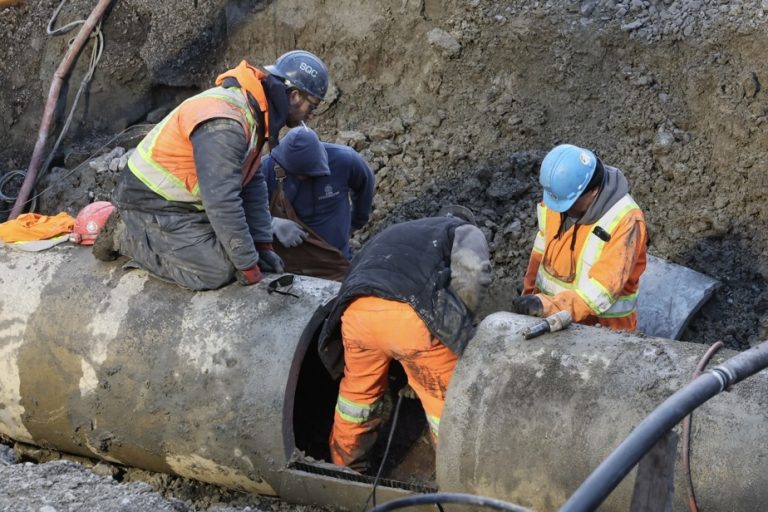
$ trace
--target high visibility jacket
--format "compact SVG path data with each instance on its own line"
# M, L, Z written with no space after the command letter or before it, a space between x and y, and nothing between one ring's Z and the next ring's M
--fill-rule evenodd
M640 277L645 268L647 235L643 213L628 193L616 203L594 224L584 225L576 224L559 234L562 220L561 213L550 210L542 203L537 208L539 230L535 240L524 282L524 294L538 293L543 302L545 316L561 310L568 310L576 322L589 325L598 324L615 329L635 330L637 325L637 301Z
M152 191L167 200L188 203L203 211L203 206L199 190L193 149L190 139L192 133L201 123L216 118L228 118L240 123L249 142L248 152L243 167L243 185L247 184L258 169L258 158L266 139L266 128L269 124L268 101L261 80L267 75L243 61L232 73L219 76L216 81L217 87L205 91L183 102L145 137L130 158L128 164L131 172ZM236 78L238 87L226 87L227 78Z

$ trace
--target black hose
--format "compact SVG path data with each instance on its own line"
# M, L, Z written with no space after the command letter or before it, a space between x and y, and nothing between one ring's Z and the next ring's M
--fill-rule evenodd
M382 474L385 463L386 463L393 438L394 433L396 429L399 415L400 408L403 398L402 394L399 394L395 409L389 434L385 450L376 475L373 483L371 492L368 497L363 508L364 510L372 498L373 507L376 507L376 490Z
M690 512L698 512L698 506L690 468L690 434L692 419L692 413L683 419L682 426L682 465L685 478L686 488L688 499L688 504ZM724 346L723 342L719 341L711 346L699 362L692 375L692 379L698 378L704 370L710 359L718 350Z
M456 503L454 504L477 505L493 509L514 512L531 512L527 509L510 503L495 499L468 494L456 493L435 493L419 495L409 496L390 501L373 508L368 512L382 512L420 505Z
M759 345L739 354L720 365L706 372L668 398L638 425L632 432L589 476L562 507L559 512L578 512L595 510L640 460L664 434L700 405L730 386L747 378L768 366L768 342L764 342Z

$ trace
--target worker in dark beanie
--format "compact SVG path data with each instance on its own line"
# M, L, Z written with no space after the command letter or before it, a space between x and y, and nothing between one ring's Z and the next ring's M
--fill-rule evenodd
M274 236L274 248L285 262L285 271L341 281L346 273L352 253L349 243L352 233L368 222L375 190L374 175L363 158L354 150L346 146L321 142L315 132L306 126L299 126L289 131L283 138L280 145L262 160L261 171L267 183Z
M634 331L637 326L637 303L640 277L646 266L647 233L643 213L630 195L627 180L619 169L605 165L592 151L564 143L552 149L542 161L539 180L543 188L543 201L538 207L538 230L524 280L523 294L513 299L511 309L518 313L544 317L560 311L568 311L576 322L589 325L601 325L615 329Z

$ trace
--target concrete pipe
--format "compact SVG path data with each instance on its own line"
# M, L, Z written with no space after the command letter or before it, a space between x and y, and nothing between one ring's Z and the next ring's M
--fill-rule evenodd
M496 313L486 318L465 353L453 377L440 430L440 445L437 456L437 477L441 490L468 492L507 500L541 511L557 510L601 461L659 404L686 384L707 347L575 325L564 331L525 341L520 332L537 320L508 313ZM768 374L762 372L737 385L731 392L719 394L694 412L692 438L691 467L699 504L702 510L761 510L768 501ZM628 511L634 478L627 478L611 495L600 510ZM682 473L678 458L675 481L675 510L687 510ZM710 367L736 354L725 349L714 358Z
M297 276L292 296L267 294L267 280L253 287L230 286L218 291L195 293L148 277L146 273L96 261L85 247L57 247L44 253L26 253L0 248L0 436L70 453L183 476L246 491L278 495L289 501L359 510L369 494L372 479L347 473L325 462L337 387L319 362L312 337L303 334L315 308L336 292L337 283ZM499 312L484 320L457 368L449 390L436 459L427 442L393 444L391 470L377 492L378 502L433 487L497 497L541 510L555 510L647 413L687 381L705 347L578 326L525 342L519 332L537 320ZM754 510L767 501L766 377L761 373L708 403L695 414L692 465L703 510ZM416 424L416 440L426 425L418 402L407 400L401 411L398 438L405 437L401 428ZM629 484L624 484L611 498L606 510L627 510Z
M302 340L302 331L317 306L337 292L338 283L297 276L292 292L299 297L267 293L267 280L251 288L232 285L220 290L196 293L150 278L144 271L124 271L119 264L98 263L87 248L59 246L42 254L0 250L0 434L14 440L74 454L187 477L232 488L269 495L282 494L298 502L359 505L371 489L364 483L346 482L339 492L332 484L338 479L291 470L293 460L303 455L296 447L293 426L295 394L309 342ZM326 403L332 414L334 387L326 389ZM404 495L404 491L391 492L392 496Z

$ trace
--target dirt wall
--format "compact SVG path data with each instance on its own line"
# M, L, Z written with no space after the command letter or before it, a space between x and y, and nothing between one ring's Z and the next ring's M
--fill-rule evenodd
M103 25L107 49L56 165L72 169L81 155L133 123L155 122L181 99L209 85L217 73L244 58L255 64L267 64L287 49L304 48L320 54L329 66L334 82L328 109L311 123L325 139L350 144L362 152L377 173L377 195L372 225L357 238L358 243L388 223L435 212L441 203L458 200L475 210L491 243L498 280L495 306L503 308L505 294L520 285L535 225L535 204L540 194L536 181L539 158L556 143L567 142L594 148L606 162L625 170L634 197L645 210L651 238L650 251L722 280L724 285L687 330L685 339L711 342L721 338L736 349L768 336L768 214L762 203L768 191L765 83L768 79L764 50L768 45L766 6L760 1L559 0L528 2L405 0L285 0L266 2L211 0L117 0ZM0 132L7 144L0 148L0 171L26 167L50 78L69 38L45 36L45 23L58 2L39 0L0 10L0 32L9 44L0 50L3 86L0 90ZM59 179L43 210L77 209L95 195L106 194L113 179L75 174ZM66 4L58 25L86 16L95 1L75 0ZM70 84L70 98L78 85L88 58L81 57Z

